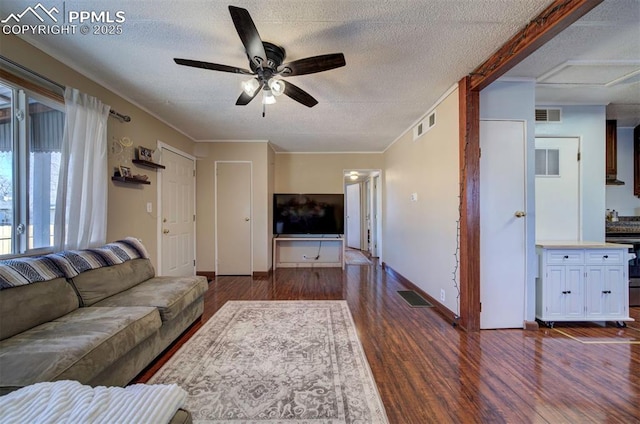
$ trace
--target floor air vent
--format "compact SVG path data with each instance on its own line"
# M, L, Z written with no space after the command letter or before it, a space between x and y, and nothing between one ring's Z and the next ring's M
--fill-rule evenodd
M415 291L410 290L408 291L396 291L411 307L434 307L431 303L426 300Z

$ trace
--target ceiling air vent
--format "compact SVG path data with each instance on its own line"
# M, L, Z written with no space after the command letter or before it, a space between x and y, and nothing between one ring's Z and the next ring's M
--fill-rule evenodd
M561 108L546 108L544 109L535 109L535 122L561 122Z
M435 126L436 122L436 115L435 111L430 114L425 119L420 122L414 127L413 136L413 140L416 140L425 133Z

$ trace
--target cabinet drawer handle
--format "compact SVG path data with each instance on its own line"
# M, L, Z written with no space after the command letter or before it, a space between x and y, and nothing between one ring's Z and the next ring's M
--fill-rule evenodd
M568 255L563 255L565 256L562 258L567 259L570 257Z
M571 291L562 291L562 294L571 294Z
M604 255L603 258L604 259L608 259L609 256L608 255Z
M613 293L609 290L605 290L607 291L602 291L603 294L609 294Z

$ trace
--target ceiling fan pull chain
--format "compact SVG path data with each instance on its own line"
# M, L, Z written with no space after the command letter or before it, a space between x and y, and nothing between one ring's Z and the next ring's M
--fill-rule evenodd
M262 116L264 119L266 112L266 104L263 103L262 106Z

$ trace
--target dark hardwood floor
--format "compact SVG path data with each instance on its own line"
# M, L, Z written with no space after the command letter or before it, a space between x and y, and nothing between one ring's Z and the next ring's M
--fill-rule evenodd
M297 300L345 299L348 303L391 423L640 423L640 308L632 308L631 315L637 320L622 329L611 323L604 327L596 324L556 324L554 329L542 327L537 331L509 330L487 330L469 334L455 327L433 308L410 308L396 292L406 288L376 265L365 266L347 265L343 273L340 269L279 269L269 279L253 279L249 277L218 277L211 282L206 297L202 322L207 321L227 300ZM174 346L137 378L136 382L146 382L186 340L202 326L198 323L188 330Z

